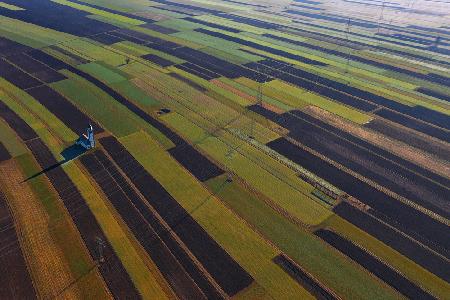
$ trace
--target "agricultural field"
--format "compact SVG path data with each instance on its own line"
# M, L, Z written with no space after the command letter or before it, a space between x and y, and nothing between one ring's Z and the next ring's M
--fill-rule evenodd
M450 299L450 2L433 0L111 0L0 0L0 273L0 299Z

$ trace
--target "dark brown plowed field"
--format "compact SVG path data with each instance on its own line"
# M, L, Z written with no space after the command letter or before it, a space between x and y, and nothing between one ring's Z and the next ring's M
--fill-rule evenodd
M0 270L1 274L0 281L0 299L35 299L36 295L29 272L28 271L25 259L24 259L15 229L15 225L9 209L5 195L0 190L0 247L2 250L0 253Z
M175 159L195 176L199 180L203 182L210 179L220 175L225 172L195 149L191 145L187 144L183 144L168 150L168 151Z

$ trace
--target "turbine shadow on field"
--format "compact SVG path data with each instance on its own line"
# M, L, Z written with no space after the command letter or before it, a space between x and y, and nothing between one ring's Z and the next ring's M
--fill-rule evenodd
M56 163L27 178L22 181L22 183L30 180L48 172L68 162L77 158L87 151L86 150L86 149L78 145L73 144L65 149L60 153L63 157L64 159L61 161Z

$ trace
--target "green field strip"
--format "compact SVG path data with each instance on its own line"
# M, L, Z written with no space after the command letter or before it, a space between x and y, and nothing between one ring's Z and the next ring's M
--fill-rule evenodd
M59 4L64 5L83 11L96 15L106 18L114 20L131 25L140 25L145 24L145 22L117 14L112 13L92 7L85 5L68 1L66 0L51 0L51 1Z
M120 41L122 42L118 42L111 45L109 46L124 53L125 53L138 57L144 55L149 54L151 49L145 46L136 44L128 41Z
M131 100L131 101L140 105L141 106L146 108L159 106L161 104L157 100L149 96L129 81L123 81L116 83L112 84L109 86L118 92L126 98Z
M205 25L199 24L185 20L181 19L169 19L171 20L167 20L156 22L154 24L159 25L164 27L182 32L185 31L191 31L198 28L202 28L206 26Z
M334 215L322 224L322 227L326 228L330 228L337 233L345 237L354 243L362 247L394 268L407 278L425 290L429 291L439 299L445 299L450 293L450 284L423 268L401 254L345 220L336 215Z
M112 19L104 16L98 15L88 15L87 18L95 20L108 24L121 28L126 28L130 27L130 24L118 21L119 20Z
M225 77L220 77L219 80L251 96L256 97L258 93L257 88L251 88L255 85L250 85L251 87L247 86L242 83L246 81L246 80L251 81L253 81L244 77L240 77L241 82L236 81ZM265 91L264 90L262 97L263 102L267 103L276 107L283 111L287 111L292 109L294 108L284 103L266 95Z
M83 39L76 39L64 43L58 46L64 49L88 60L89 61L102 61L108 64L113 66L117 66L125 63L125 55L117 51L113 51L106 47L95 44Z
M228 101L224 101L223 97L217 94L202 93L184 82L180 82L176 79L163 74L153 73L148 76L153 79L149 84L145 83L146 91L152 95L152 97L157 99L166 107L174 106L180 110L180 103L183 103L182 109L188 109L203 116L205 122L212 122L218 126L227 126L228 129L232 129L242 134L251 135L257 140L263 143L266 143L280 137L279 135L263 125L276 125L253 112L248 111L243 107L233 102ZM173 90L172 86L177 86L177 90ZM136 82L139 86L144 82Z
M21 155L27 153L28 151L24 144L20 141L20 139L12 129L1 119L0 120L0 141L5 147L12 157L16 157Z
M14 11L19 11L26 10L18 6L10 4L0 1L0 8L3 8Z
M78 233L56 194L50 189L48 181L44 177L40 176L29 180L27 182L36 198L41 202L44 209L48 216L48 226L50 235L61 250L73 277L78 279L75 286L81 297L92 298L103 298L108 297L104 282L97 272L91 272L91 260L87 254ZM26 179L41 171L41 170L31 154L24 154L15 159Z
M90 60L89 58L85 57L80 57L77 52L77 54L72 53L66 49L62 49L65 47L54 46L53 47L49 47L41 48L42 51L58 59L71 65L77 65L81 63L82 62L89 62ZM81 61L84 60L86 61Z
M79 69L95 77L100 77L105 83L110 84L119 82L127 80L127 78L114 71L113 70L102 65L94 62L77 66Z
M40 48L44 47L48 45L48 43L45 43L38 39L33 39L33 38L18 34L12 31L8 31L3 29L4 28L0 28L0 37L4 37L24 45L35 48Z
M172 142L163 134L158 130L133 113L123 105L119 103L103 91L83 78L66 70L60 71L69 78L50 85L56 90L78 105L80 109L88 110L88 114L90 114L111 132L118 136L126 135L141 129L144 130L168 148L174 146ZM121 91L126 93L122 95L131 101L135 101L147 109L156 106L155 100L143 94L135 87L122 81L117 83L118 87L116 91ZM97 79L103 81L102 74L97 74ZM118 118L122 122L117 122ZM114 88L115 84L110 86ZM94 99L98 101L91 101Z
M183 76L211 91L212 91L229 100L241 106L246 106L252 104L249 100L238 96L231 92L222 88L221 88L214 84L204 79L174 67L169 67L168 70Z
M133 78L138 78L143 76L153 71L157 71L161 73L169 73L171 72L167 70L162 68L155 67L148 62L148 64L141 61L141 60L137 60L117 67L117 69L119 69L127 74Z
M263 202L260 196L239 185L235 182L232 182L216 195L228 206L243 218L265 237L322 283L333 290L344 299L398 299L398 294L386 285L357 266L336 251L330 248L312 234L288 221ZM208 181L207 185L213 190L217 188L223 178L218 177Z
M173 113L162 117L170 126L174 128L185 137L192 141L203 139L205 140L197 146L202 150L231 170L273 201L277 205L286 211L292 216L307 224L318 224L332 213L300 191L304 191L309 187L294 175L297 183L300 186L299 191L289 184L289 179L284 172L284 177L279 176L275 176L273 168L269 171L265 168L271 168L272 165L280 167L280 163L261 153L254 148L244 143L239 139L228 134L219 138L215 137L208 137L207 133L202 129L181 115ZM235 145L240 145L240 149L229 157L229 146L222 141L225 140L229 143L234 140ZM245 153L248 157L240 153L246 150L252 153ZM264 162L264 168L257 164ZM252 161L251 155L256 157ZM267 186L267 182L272 183Z
M180 82L179 80L164 74L154 73L150 75L154 80L148 84L158 91L162 92L167 96L173 99L179 99L184 102L187 106L192 107L219 123L225 123L238 114L238 111L242 109L242 106L234 101L227 98L227 102L221 94L214 94L218 97L210 97L209 92L204 93L199 91L187 84ZM233 93L223 89L215 85L211 82L202 79L211 90L216 90L220 89L226 92L228 97L233 97L236 99L244 99ZM191 73L180 72L179 74L197 83L202 84L199 82L194 81L196 76L189 74ZM177 89L173 89L173 86L177 86Z
M162 148L153 140L141 132L127 137L120 140L127 149L160 184L175 198L208 233L211 237L221 245L271 296L278 299L284 298L289 299L300 296L306 300L312 296L270 260L279 253L278 252L224 206L198 181L186 170L180 165ZM246 247L242 247L245 243Z

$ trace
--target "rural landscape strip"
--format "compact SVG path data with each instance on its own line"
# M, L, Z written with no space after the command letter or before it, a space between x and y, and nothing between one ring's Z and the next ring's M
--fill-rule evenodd
M173 239L172 235L164 230L163 227L144 202L109 159L103 152L98 150L91 154L87 154L80 158L81 162L97 183L111 202L139 242L158 267L167 281L175 292L180 298L199 299L207 298L210 299L216 299L221 298L219 293L212 287L198 268L192 263L190 259Z
M437 174L430 170L424 168L408 160L402 158L369 142L355 136L337 128L333 126L329 125L315 117L313 117L301 111L291 111L294 115L299 117L308 122L316 125L356 145L364 148L381 157L383 157L397 164L422 176L430 179L444 186L450 187L450 179L446 177Z
M204 181L212 177L222 174L223 172L219 167L183 140L179 135L162 123L144 111L117 92L109 87L104 83L90 75L71 66L60 63L54 59L50 64L65 68L91 82L108 94L117 101L161 132L177 146L170 152L172 156L195 175L199 180ZM29 90L29 93L33 96L57 116L66 124L79 127L71 128L76 132L82 132L84 128L78 128L90 121L94 126L95 130L102 132L102 128L82 113L66 99L62 96L49 88L45 87L39 87L37 91ZM189 159L183 151L189 151L190 157L194 159L194 163L190 163ZM49 60L42 56L43 63ZM62 111L61 106L67 108Z
M391 138L400 141L417 148L425 151L445 161L450 155L450 149L442 143L437 143L431 140L427 137L423 137L418 134L414 131L409 131L390 123L382 119L375 119L363 125L365 127L378 132Z
M51 83L66 79L66 77L56 71L41 63L22 52L15 54L11 55L6 58L9 62L17 66L29 74L30 74L41 81L45 83Z
M447 226L441 222L437 221L417 210L397 200L355 177L339 169L320 158L293 144L284 138L280 138L266 144L272 149L291 160L297 163L318 176L362 202L368 205L373 209L371 212L384 221L394 227L418 240L432 249L448 258L450 255L447 251L450 241L446 238Z
M80 192L62 168L63 167L59 166L46 172L47 176L63 202L79 232L94 262L98 262L92 268L97 267L102 275L109 290L115 298L120 298L133 297L138 298L140 297L135 287L120 260L107 239L101 228ZM45 169L58 163L45 144L39 138L26 143L41 167ZM102 254L99 251L98 239L102 240ZM104 256L104 262L101 261L100 255Z
M426 170L410 162L407 162L392 154L324 123L303 112L297 110L279 115L270 112L262 114L290 131L288 136L308 147L348 168L406 198L446 218L450 215L450 209L446 201L449 183L448 179ZM253 108L254 111L261 112L266 110L262 107L257 109ZM442 184L437 184L434 180Z
M41 86L39 87L27 90L28 95L29 94L45 107L71 129L73 132L78 133L85 131L86 124L91 124L96 132L100 133L104 131L102 127L81 111L68 100L54 90L47 86Z
M18 87L22 89L26 89L42 85L40 84L42 83L35 78L27 74L18 68L9 63L3 59L0 58L0 76L4 78Z
M44 173L48 178L63 202L78 230L93 260L96 261L100 254L98 251L98 237L104 242L103 254L108 259L103 263L99 263L98 268L104 279L111 293L116 297L124 297L127 295L134 295L134 297L139 297L138 293L125 269L104 234L82 195L69 177L56 160L48 148L38 137L34 130L30 127L16 114L0 101L0 115L17 134L25 141L26 145L30 150L43 170L48 170ZM19 130L14 126L18 124L22 125ZM98 267L95 264L93 268Z
M370 111L374 109L376 105L384 107L383 111L388 111L396 114L396 117L390 117L391 121L401 124L406 127L411 127L426 134L439 138L445 141L450 141L448 133L450 126L449 117L442 113L420 106L411 107L361 89L344 84L294 67L289 65L280 70L271 66L272 61L278 64L287 64L274 60L267 60L257 63L250 63L245 65L253 70L257 70L269 76L276 73L276 77L297 86L351 106L364 111ZM344 99L349 97L358 101L348 102ZM267 68L262 67L261 64L267 66Z
M389 158L395 158L395 156L390 157L378 156L376 147L369 147L355 139L359 144L354 144L343 138L343 134L339 133L334 135L318 126L312 124L307 121L317 122L301 112L295 111L295 118L290 114L281 118L289 125L283 126L290 130L288 136L308 147L367 178L396 193L446 218L450 218L450 208L447 204L448 185L443 186L436 183L429 179L415 173L405 166L393 163ZM440 179L445 182L445 177Z
M331 231L323 229L321 229L315 232L316 235L341 252L359 264L373 274L394 288L405 296L411 299L437 299L407 279L389 266L385 264L375 257L368 253L363 249L347 240L339 235Z
M319 300L334 300L338 298L331 293L325 289L312 278L302 270L299 267L283 254L280 254L272 260L284 270L300 284Z
M0 77L5 79L4 102L0 97L0 115L31 151L42 170L24 181L38 176L47 177L69 213L68 223L75 232L80 246L90 275L95 275L97 288L115 298L139 298L136 272L125 269L127 258L114 251L96 218L98 214L77 181L75 165L63 167L45 135L53 132L35 126L32 118L20 109L39 111L40 120L53 115L70 128L54 132L59 135L83 133L87 123L92 124L98 137L97 148L80 157L81 176L90 175L92 185L122 225L129 229L134 244L146 263L154 263L170 287L164 285L168 296L191 299L220 299L232 297L270 297L275 293L308 292L321 299L370 294L384 299L401 297L429 299L445 294L446 285L438 277L449 282L450 242L447 237L450 208L447 200L450 178L446 177L443 163L449 158L450 124L447 112L449 78L447 70L450 27L397 22L387 24L382 18L363 19L357 11L330 11L325 2L297 0L285 7L228 0L210 5L197 1L158 0L150 6L136 2L125 4L78 0L7 0L0 8L5 27L0 30L0 43ZM189 119L191 109L171 112L175 107L160 108L161 91L146 90L149 98L138 99L143 87L131 79L142 72L155 75L157 81L169 77L158 76L163 71L210 96L230 112L240 111L239 96L259 103L246 108L259 123L260 115L268 119L264 130L280 129L282 134L263 136L244 133L235 136L254 145L262 162L267 155L281 160L291 167L298 164L305 170L291 178L312 174L336 190L337 200L328 198L319 187L301 192L330 209L336 214L329 224L350 235L340 235L327 229L299 231L298 223L292 228L286 214L273 213L272 207L259 213L257 201L238 196L226 200L250 227L254 226L284 253L271 253L267 261L287 283L280 286L271 277L236 257L237 244L224 244L213 231L206 231L195 212L216 193L210 194L192 211L187 211L183 196L175 194L170 180L158 182L163 166L152 169L138 155L100 127L109 125L110 117L84 107L90 93L80 102L68 98L46 85L67 79L69 91L90 84L110 96L102 100L127 110L159 141L165 141L163 152L171 162L186 170L186 178L203 185L216 179L230 181L222 166L210 159L211 152L197 150L196 142L182 138L187 134L173 114ZM443 160L430 165L401 158L414 156L412 148L407 156L397 147L393 155L378 140L350 134L289 106L313 105L314 97L335 108L332 112L356 118L365 127L425 151ZM257 91L258 84L274 80L272 94L290 85L289 99L270 98ZM354 75L361 70L357 84L346 83L345 78L334 79L342 70L343 60L358 62L349 71ZM374 0L369 5L403 12L439 18L420 9L404 9ZM6 139L0 142L0 165L7 166L15 149ZM28 251L20 252L20 228L15 229L20 271L27 272ZM38 102L15 106L11 95L22 90ZM42 287L27 275L24 285L33 296ZM208 125L219 126L222 115L209 111ZM14 225L11 213L5 220L0 189L0 229L4 220ZM312 66L305 69L283 61L289 58ZM386 88L375 88L389 78L395 80ZM79 284L85 275L81 274L68 288ZM15 298L14 288L6 291L8 298ZM317 66L329 75L315 75ZM269 160L263 169L273 174ZM177 92L193 92L180 85ZM148 99L157 112L149 112ZM240 121L235 130L246 131ZM11 272L9 285L18 278ZM376 87L363 79L374 78ZM117 138L129 135L113 131ZM378 246L385 247L386 254L379 252ZM175 81L162 87L171 89ZM20 43L43 48L33 49ZM414 270L425 278L415 277ZM5 290L0 286L0 299ZM377 254L368 253L366 246ZM6 263L0 258L0 267ZM135 132L138 125L128 131Z
M145 170L123 146L113 137L101 138L100 142L115 162L129 178L134 178L133 182L137 189L141 192L148 202L158 213L195 256L214 279L229 296L233 296L253 282L253 278L238 264L234 261L232 257L219 246L209 235L176 200ZM136 173L141 174L139 178L134 177Z
M275 39L281 41L315 50L334 55L340 57L369 65L396 72L411 76L411 77L428 81L439 84L446 84L450 83L450 77L444 80L430 76L430 75L412 71L388 64L379 62L341 51L330 49L316 45L314 45L304 42L292 40L287 38L278 36L271 34L266 34L261 35L263 36Z
M437 255L409 238L398 232L394 229L371 216L345 202L342 202L333 209L335 213L346 220L374 237L426 269L437 276L450 283L450 263L439 255Z
M23 254L21 248L18 235L12 214L8 205L6 195L0 190L0 246L2 251L0 253L0 271L4 274L9 274L9 276L2 275L2 279L0 281L0 299L36 299L36 292L34 289L31 277Z

